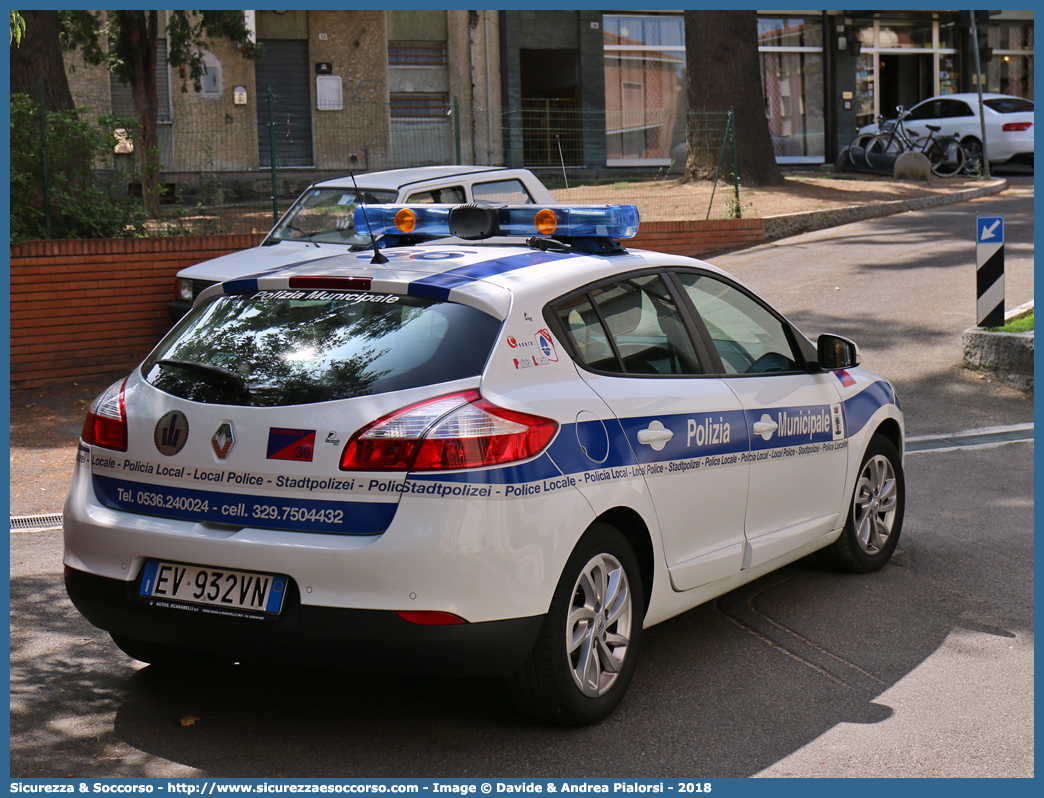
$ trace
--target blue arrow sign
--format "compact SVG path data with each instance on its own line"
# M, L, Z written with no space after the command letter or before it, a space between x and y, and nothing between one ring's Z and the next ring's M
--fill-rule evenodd
M1004 244L1003 225L1003 217L977 217L976 221L977 227L977 233L976 244Z

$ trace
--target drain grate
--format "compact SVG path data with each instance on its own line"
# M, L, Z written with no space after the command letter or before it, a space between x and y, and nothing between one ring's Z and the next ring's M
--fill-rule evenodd
M10 528L12 532L19 531L41 531L62 528L63 517L60 513L56 515L22 516L10 516Z

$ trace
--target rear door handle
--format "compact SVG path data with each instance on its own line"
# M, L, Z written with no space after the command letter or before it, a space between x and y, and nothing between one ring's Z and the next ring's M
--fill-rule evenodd
M646 429L638 432L638 442L645 444L651 444L658 441L668 441L672 439L674 434L670 429L658 430Z
M661 422L657 421L651 421L649 428L638 431L637 435L637 439L639 443L650 445L655 451L659 451L663 449L668 441L672 440L674 433L669 429L664 428Z
M753 424L753 433L760 435L776 431L779 425L771 421L758 421Z

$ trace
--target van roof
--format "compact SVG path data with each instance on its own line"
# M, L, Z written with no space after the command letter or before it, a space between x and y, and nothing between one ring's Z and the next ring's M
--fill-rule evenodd
M432 180L438 180L473 174L493 172L517 173L517 170L494 166L454 165L438 165L434 166L395 169L361 174L357 175L355 179L359 186L371 189L398 189L404 186ZM351 187L353 184L350 175L317 183L317 187Z

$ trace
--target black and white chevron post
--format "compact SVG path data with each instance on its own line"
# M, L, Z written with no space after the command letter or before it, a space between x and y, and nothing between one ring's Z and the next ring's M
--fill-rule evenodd
M1005 305L1004 272L1004 230L1003 217L977 217L976 222L977 306L978 327L998 327L1004 325Z

